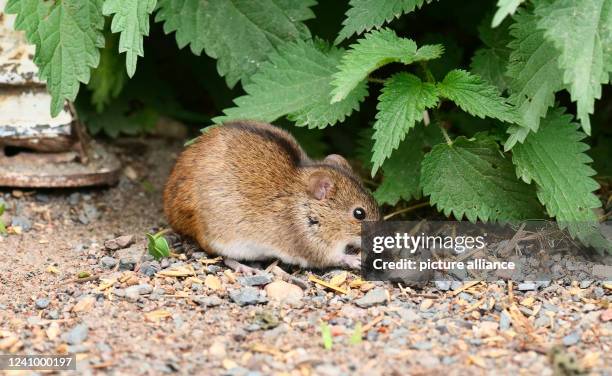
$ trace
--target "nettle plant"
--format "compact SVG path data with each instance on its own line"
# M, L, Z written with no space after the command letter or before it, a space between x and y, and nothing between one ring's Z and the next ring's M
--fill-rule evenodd
M468 70L456 67L435 78L431 66L446 53L443 44L418 44L392 28L397 19L432 5L437 0L350 0L340 32L333 43L314 36L304 22L314 18L315 0L46 0L9 0L5 12L17 14L16 27L25 31L29 41L37 46L35 60L53 98L51 112L57 115L66 100L75 101L80 83L89 83L91 72L105 55L125 54L125 65L128 77L135 75L138 58L144 55L143 37L148 35L152 14L167 34L174 32L179 49L188 45L196 56L203 52L217 60L217 71L231 88L240 83L245 94L234 99L234 105L212 120L215 124L234 119L253 119L271 122L285 117L299 127L321 129L339 124L358 110L367 96L378 94L367 164L373 176L382 171L382 182L374 193L380 203L392 205L424 196L444 214L473 221L504 221L554 217L571 235L600 250L610 248L597 229L598 218L594 210L602 205L594 192L598 188L583 139L592 132L590 118L612 71L612 0L498 0L496 15L479 30L483 46L475 52ZM451 106L479 118L491 119L492 128L468 138L447 130L443 109ZM99 105L122 90L116 70L106 65L106 80L91 83ZM557 104L559 92L568 92L574 114ZM104 34L105 17L110 20L110 33ZM118 42L108 43L113 34L119 34Z

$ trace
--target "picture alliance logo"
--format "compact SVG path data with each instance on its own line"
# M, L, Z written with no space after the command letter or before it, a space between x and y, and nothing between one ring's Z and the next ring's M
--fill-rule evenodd
M480 236L456 236L426 235L424 232L419 235L410 235L407 233L396 233L395 236L374 236L372 239L373 243L372 252L379 254L386 250L398 249L401 250L407 250L413 254L418 250L442 250L453 251L459 254L467 250L480 249L484 249L487 244L485 240L487 233Z

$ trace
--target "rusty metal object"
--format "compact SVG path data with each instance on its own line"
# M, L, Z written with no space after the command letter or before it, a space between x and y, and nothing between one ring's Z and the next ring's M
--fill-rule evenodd
M90 146L90 160L88 164L83 164L78 161L78 152L50 153L34 153L22 152L12 156L0 155L0 186L43 188L41 187L72 187L98 185L112 185L118 181L121 166L120 162L113 154L108 152L99 144L92 142Z
M0 186L27 187L68 187L115 184L118 180L121 164L113 154L105 150L102 145L90 141L83 125L79 120L72 104L67 103L57 117L51 117L50 110L51 97L44 84L38 77L38 70L33 61L35 46L28 45L23 34L13 30L14 16L2 13L7 0L0 0Z

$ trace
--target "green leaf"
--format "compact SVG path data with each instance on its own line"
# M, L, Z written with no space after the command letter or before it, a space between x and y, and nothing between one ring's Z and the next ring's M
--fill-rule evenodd
M426 149L443 141L443 137L437 127L429 126L425 127L421 122L410 133L406 139L401 142L397 150L382 164L382 169L384 177L382 183L373 194L376 200L381 204L385 204L395 205L401 199L407 201L420 198L422 195L420 181L421 169L421 165Z
M322 128L342 121L354 110L358 109L359 103L367 94L367 86L365 82L358 85L344 100L330 105L331 93L332 88L330 82L344 50L334 47L319 48L313 41L299 41L282 46L270 56L270 61L262 64L261 69L252 78L251 82L244 87L247 94L235 99L236 107L224 110L225 115L214 118L214 122L219 123L234 119L253 119L269 122L287 114L299 126L306 126L310 128Z
M156 17L156 21L164 21L164 32L169 33L176 31L176 39L180 49L189 44L193 53L198 55L204 50L207 55L218 60L217 69L220 75L225 77L228 86L232 87L240 80L249 79L276 48L284 42L310 38L310 34L303 22L315 16L309 8L317 3L313 0L263 0L259 1L243 0L207 0L159 0L158 11Z
M127 77L123 70L123 62L115 51L117 39L112 35L106 36L106 47L101 51L100 62L97 68L92 71L91 78L88 85L88 89L92 91L91 102L95 107L98 112L102 112L107 105L120 94L126 82Z
M547 117L542 120L539 131L528 136L522 144L517 144L513 149L513 162L516 166L518 176L526 182L536 181L539 200L545 205L549 215L556 218L561 228L568 227L569 233L588 244L596 245L601 242L601 235L598 237L594 228L597 223L597 217L593 209L601 207L601 203L593 192L599 188L598 184L592 177L596 173L589 165L591 158L585 153L589 147L580 141L586 136L578 130L577 124L573 123L571 115L564 114L564 109L558 108L550 111Z
M6 203L2 202L0 204L0 234L7 234L7 232L6 227L4 222L1 218L5 211L5 204Z
M143 36L148 36L149 32L149 15L154 11L157 0L105 0L102 10L104 15L107 16L114 14L110 30L114 33L121 33L119 44L119 53L126 52L126 67L128 76L132 78L136 70L137 60L138 56L144 57Z
M509 46L512 50L507 74L510 79L510 102L516 106L521 118L520 125L511 126L507 132L511 134L505 145L505 149L509 150L518 142L523 142L530 131L537 132L539 125L540 119L545 116L549 108L554 105L555 93L563 88L562 73L557 64L559 57L559 53L552 43L544 38L544 32L537 29L538 18L534 15L525 11L520 11L514 17L515 22L510 28L510 33L513 39Z
M399 17L403 14L409 13L422 6L426 3L430 3L434 0L349 0L350 9L346 13L346 18L342 21L343 27L335 41L338 43L354 34L360 34L373 28L378 28L387 22Z
M607 83L610 79L609 74L612 70L612 0L558 0L554 2L537 7L535 11L537 15L541 17L538 26L545 31L545 37L552 42L560 50L559 66L563 71L563 82L568 85L572 100L577 102L577 115L585 132L590 135L590 123L589 114L593 113L595 99L601 98L601 85Z
M507 16L514 14L517 9L521 4L525 0L498 0L497 5L498 10L496 12L492 20L491 26L496 27L500 25Z
M323 345L326 350L331 350L333 345L333 339L330 326L326 323L322 323L320 324L320 328L322 339Z
M375 131L373 137L374 141L372 160L373 164L372 171L372 177L383 163L398 146L417 122L422 120L424 110L437 106L438 100L436 88L434 84L422 82L418 77L407 73L398 73L385 81L385 85L382 90L377 107L376 121L373 127Z
M122 97L113 101L100 114L85 106L78 106L79 115L87 126L90 133L94 135L103 132L107 135L114 138L122 134L135 135L153 129L159 118L159 113L153 108L148 106L132 108L129 102Z
M17 14L14 24L14 29L25 31L27 39L31 44L40 45L40 36L38 32L41 20L48 15L53 4L52 2L36 0L9 0L6 5L4 11L8 14Z
M495 29L491 29L488 22L479 25L479 35L486 47L477 50L472 58L470 68L471 72L478 75L489 83L494 85L502 92L508 88L508 83L509 79L506 75L506 71L511 51L508 47L510 40L507 23Z
M423 159L421 171L421 181L424 194L430 196L430 201L447 216L453 215L459 220L465 215L469 221L474 222L478 220L492 221L520 220L541 217L542 213L535 194L535 187L518 180L512 163L500 151L497 143L488 137L469 139L460 136L450 145L444 143L437 145Z
M159 260L165 257L170 257L170 248L165 237L161 233L153 234L145 233L148 240L148 252L154 259Z
M397 62L408 64L418 61L433 59L439 57L443 52L443 47L439 45L426 45L417 50L417 46L415 42L409 39L398 37L391 29L383 29L379 31L373 31L367 34L355 44L351 45L351 49L343 56L339 69L340 71L334 75L332 98L332 103L340 101L348 96L351 91L361 83L373 71L389 63Z
M480 77L463 70L456 69L448 73L442 82L437 84L440 95L453 101L462 109L470 114L481 118L490 117L511 123L516 123L518 119L518 115L515 108L507 103L506 99L502 97L497 88L487 83Z
M349 339L349 344L353 345L357 345L361 343L362 343L363 333L362 325L359 321L355 326L353 331Z
M65 100L74 101L78 92L80 83L87 83L90 78L90 71L98 65L100 57L98 48L104 47L104 38L101 31L104 25L104 18L101 11L102 0L65 0L35 5L32 1L28 0L20 5L15 1L8 4L7 8L9 12L33 12L27 15L20 13L17 28L26 31L26 36L29 42L36 45L36 55L34 60L39 68L39 77L46 82L49 91L52 97L51 106L51 113L54 117L64 108Z

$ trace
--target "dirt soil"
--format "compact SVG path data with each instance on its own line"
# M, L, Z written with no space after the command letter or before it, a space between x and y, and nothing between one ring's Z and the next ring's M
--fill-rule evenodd
M6 203L7 211L2 217L11 234L0 237L0 354L40 354L77 353L78 374L316 375L497 374L569 375L578 372L612 375L612 309L608 308L612 292L612 285L605 282L507 284L503 283L431 283L419 290L388 283L361 281L358 275L337 270L328 271L304 270L278 265L292 275L290 285L281 283L277 266L270 269L277 274L246 278L173 235L167 236L176 254L158 263L145 255L146 234L166 227L162 211L161 192L165 178L183 143L157 139L124 139L113 146L124 162L125 170L118 185L107 189L35 191L0 190L0 199ZM308 279L310 275L341 287L329 289ZM322 332L329 328L332 338L331 348L325 348Z

